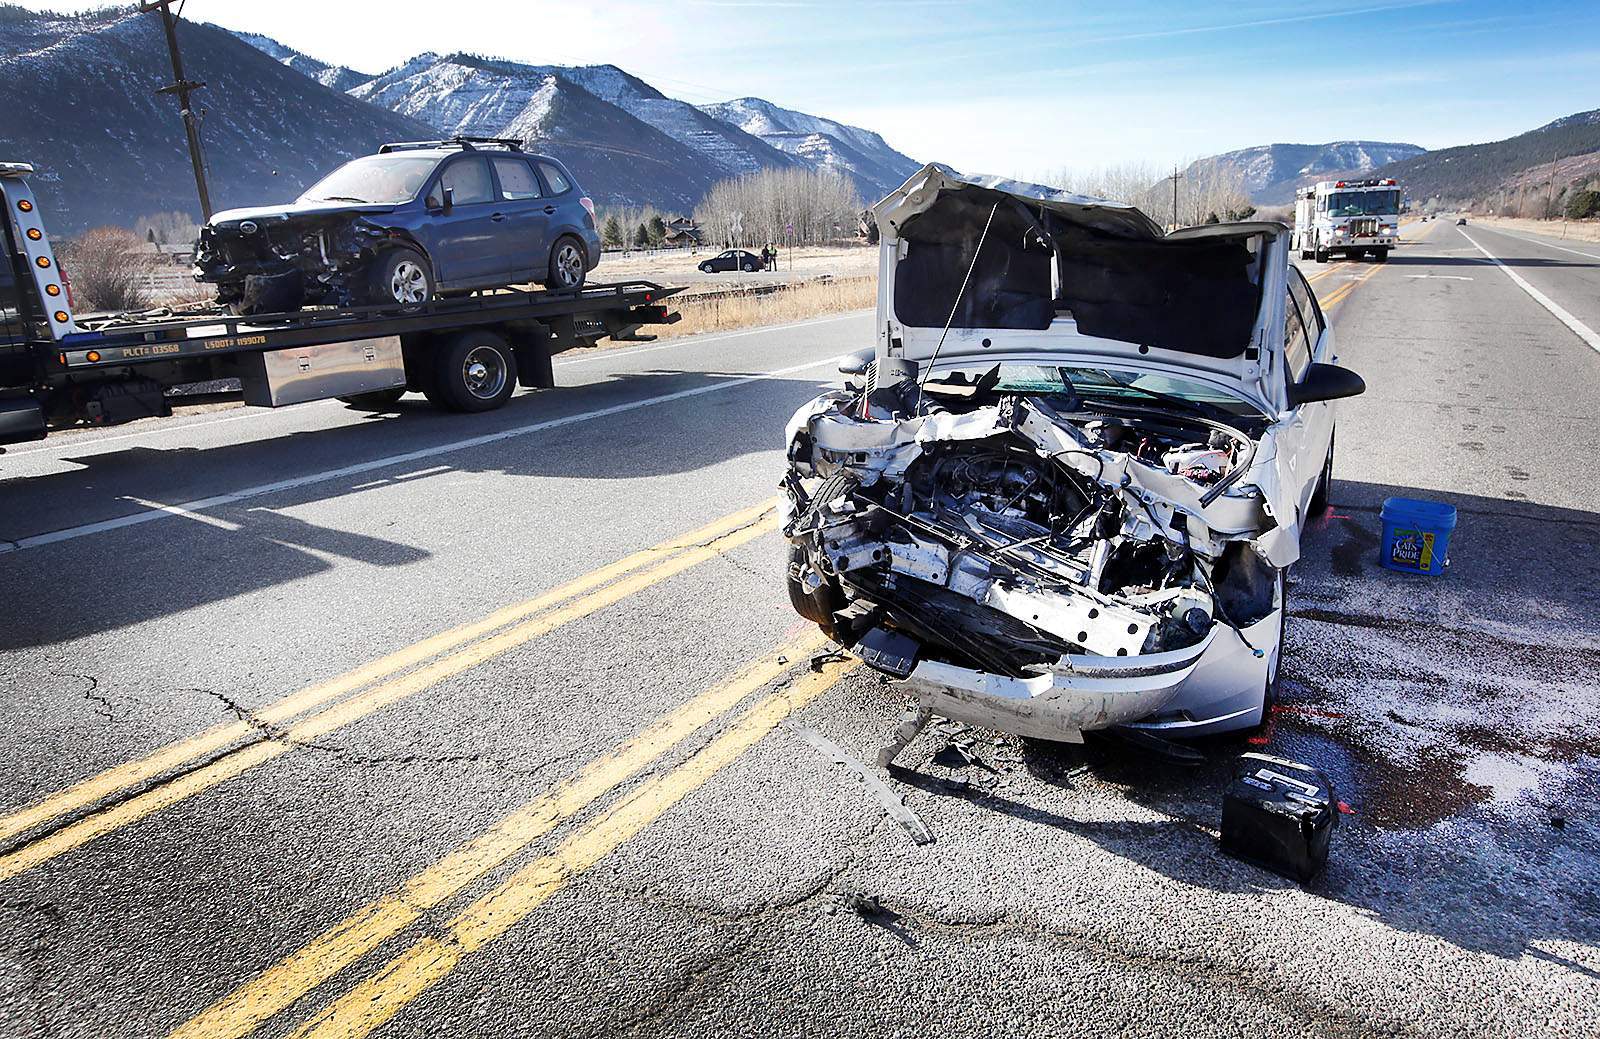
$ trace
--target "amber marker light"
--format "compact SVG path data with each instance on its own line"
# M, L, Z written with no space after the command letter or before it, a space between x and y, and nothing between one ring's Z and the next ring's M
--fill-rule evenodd
M37 266L42 269L47 269L52 265L49 257L39 256L36 261Z
M86 360L91 363L98 363L101 359L101 354L97 351L91 350L86 353Z
M52 297L58 297L61 293L61 289L59 285L52 283L46 286L45 290L46 294Z
M17 206L23 212L32 212L34 208L33 204L27 199L18 200Z
M37 228L29 228L26 233L29 240L38 241L42 239L42 232Z
M56 321L59 323L64 323L68 321L69 317L68 313L65 311L57 311L54 316Z

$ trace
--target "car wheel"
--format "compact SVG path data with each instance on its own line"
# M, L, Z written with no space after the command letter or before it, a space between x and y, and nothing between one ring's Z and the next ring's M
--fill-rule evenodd
M567 236L557 240L551 251L547 287L552 289L569 290L580 288L584 284L587 267L584 248L577 239Z
M1334 438L1330 435L1330 444L1327 456L1318 481L1308 505L1310 513L1313 517L1320 514L1326 510L1330 491L1334 457Z
M380 304L399 303L409 305L424 304L434 300L436 293L434 278L429 261L419 252L406 246L387 251L379 256L372 267L369 297L371 302Z
M390 408L402 398L407 390L403 387L389 389L347 396L341 396L335 399L359 409L384 410Z
M424 392L435 405L447 410L461 412L483 412L501 407L514 392L518 375L515 354L504 338L494 332L472 328L446 338L436 349L432 367L432 377Z
M756 271L756 266L752 264L747 263L743 265L742 270L747 273L752 273Z
M1287 623L1287 590L1286 571L1279 570L1276 577L1280 619L1280 624L1275 646L1266 649L1266 672L1263 686L1261 715L1258 729L1266 729L1271 719L1273 710L1279 702L1281 686L1281 665L1285 642Z

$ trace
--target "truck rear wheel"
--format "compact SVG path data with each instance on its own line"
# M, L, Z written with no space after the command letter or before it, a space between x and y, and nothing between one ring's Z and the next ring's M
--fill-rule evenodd
M1389 254L1389 247L1381 247L1372 250L1372 257L1374 261L1379 263L1386 262Z
M1316 263L1324 264L1329 262L1330 254L1328 250L1318 248L1315 250L1314 255Z
M514 392L517 381L517 365L514 351L504 338L495 332L470 328L447 338L435 348L430 380L424 391L430 401L446 410L462 412L483 412L501 407Z

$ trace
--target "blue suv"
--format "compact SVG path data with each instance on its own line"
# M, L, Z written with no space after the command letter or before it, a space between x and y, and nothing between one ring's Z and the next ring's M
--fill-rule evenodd
M523 152L520 141L459 137L446 141L387 144L377 154L351 160L318 182L292 204L231 210L216 214L201 230L195 253L195 278L216 285L219 302L239 313L278 312L310 305L422 304L444 295L536 281L555 291L578 289L602 252L592 204L569 170L555 158Z

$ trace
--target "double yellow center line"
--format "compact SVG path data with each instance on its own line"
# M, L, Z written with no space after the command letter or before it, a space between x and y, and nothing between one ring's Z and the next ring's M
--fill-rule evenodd
M168 1039L236 1039L246 1035L507 860L657 761L677 744L775 680L827 643L814 631L793 640L657 720L632 739L593 761L552 791L522 806L477 838L440 859L395 890L371 902L170 1033ZM548 853L533 860L466 907L442 927L442 935L421 938L296 1030L295 1036L352 1037L368 1035L453 971L461 960L499 938L572 880L699 788L799 708L813 701L857 664L834 657L756 702L678 767L647 780Z
M631 555L527 601L504 608L476 622L435 635L330 680L305 688L254 712L249 718L221 725L105 771L0 818L0 841L52 824L56 826L0 857L0 882L232 778L437 683L776 529L775 502L768 501L722 518L702 528ZM296 717L328 704L334 705L295 722ZM78 813L88 813L63 825L59 822Z

